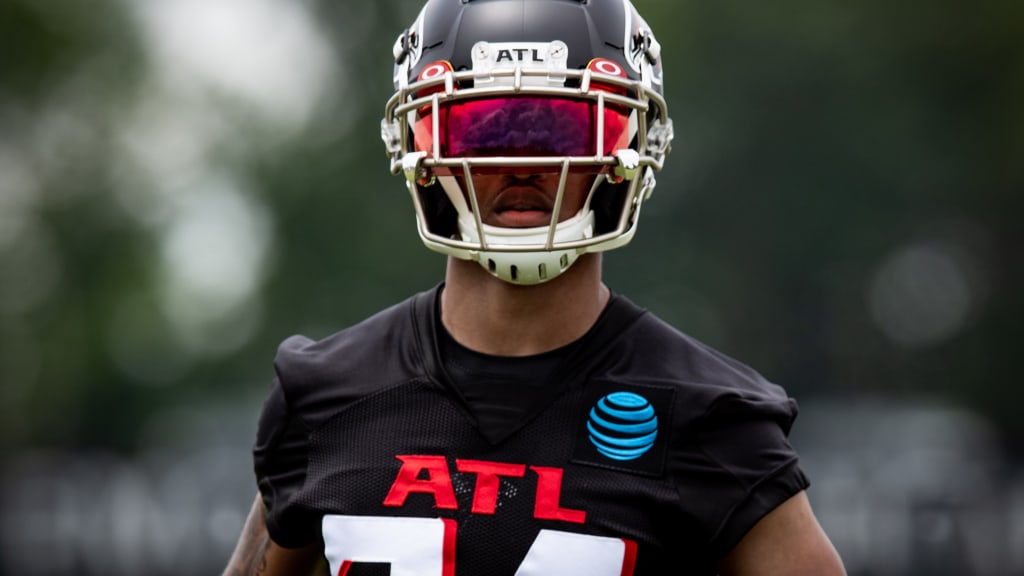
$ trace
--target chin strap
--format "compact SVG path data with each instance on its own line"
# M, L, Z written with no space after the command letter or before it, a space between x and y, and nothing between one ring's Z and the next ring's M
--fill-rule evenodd
M562 249L558 250L534 250L524 251L488 250L470 251L471 257L493 275L507 282L523 285L539 284L559 276L573 264L584 251L580 249ZM483 224L484 240L487 245L505 246L536 245L544 243L549 238L549 227L523 228L503 228ZM591 238L593 234L594 213L588 210L557 224L555 235L555 243ZM465 240L478 241L476 224L460 218L459 229Z
M556 224L553 235L550 226L523 228L503 228L482 223L466 201L461 188L454 177L447 176L437 178L458 213L458 230L462 240L478 244L480 248L453 253L456 257L476 261L491 274L507 282L523 285L539 284L555 278L571 266L584 250L571 248L548 250L543 248L550 242L554 245L593 238L595 215L588 205L574 216ZM520 247L535 246L536 250L515 250Z

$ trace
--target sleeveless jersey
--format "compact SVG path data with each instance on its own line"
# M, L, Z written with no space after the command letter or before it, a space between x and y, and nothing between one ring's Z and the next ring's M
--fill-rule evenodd
M489 429L449 380L438 352L436 303L443 286L437 286L319 342L295 335L282 343L275 359L276 377L260 418L253 460L270 535L280 546L297 547L321 540L333 574L352 576L376 574L456 576L621 575L714 575L718 561L768 512L809 484L786 437L797 413L796 402L753 370L684 334L617 294L589 332L571 347L543 384L522 391L531 395L519 421Z

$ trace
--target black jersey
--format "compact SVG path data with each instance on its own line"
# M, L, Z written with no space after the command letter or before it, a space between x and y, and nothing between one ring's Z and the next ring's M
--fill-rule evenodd
M283 341L275 361L277 376L261 416L254 456L259 487L268 511L266 524L273 540L290 548L322 540L333 574L446 575L587 575L716 574L716 564L764 514L809 485L786 438L798 410L785 391L742 364L690 338L616 294L592 329L549 370L543 385L524 387L523 394L530 394L517 421L490 428L446 375L438 350L436 303L442 287L420 294L319 342L296 336Z

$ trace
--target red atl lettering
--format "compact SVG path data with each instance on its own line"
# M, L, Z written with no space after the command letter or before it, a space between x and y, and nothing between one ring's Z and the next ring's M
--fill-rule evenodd
M413 455L398 455L402 465L383 502L383 506L402 507L411 493L433 494L436 508L456 510L458 506L455 498L452 479L445 456ZM476 460L455 459L455 467L458 472L476 475L471 512L477 514L494 514L497 508L498 492L502 478L521 478L525 476L527 465ZM529 466L537 476L534 518L545 520L555 520L580 524L585 523L586 511L560 507L560 499L564 469L552 467Z
M475 473L477 477L474 492L471 512L481 514L494 514L497 504L497 499L501 476L524 477L526 469L525 465L472 460L456 459L457 470L464 473Z
M454 510L458 508L450 475L448 471L447 462L443 456L396 456L403 464L383 503L385 506L402 507L411 492L433 494L437 508ZM423 470L428 474L426 479L419 478Z
M538 477L537 491L535 503L534 517L539 519L558 520L582 524L585 520L586 511L563 508L559 506L563 470L558 468L531 466L531 470L537 473Z

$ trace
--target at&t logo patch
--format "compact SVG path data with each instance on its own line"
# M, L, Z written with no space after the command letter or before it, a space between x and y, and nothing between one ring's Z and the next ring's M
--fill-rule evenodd
M658 420L653 407L646 398L631 392L614 392L601 398L590 412L587 424L590 442L596 447L599 453L614 460L626 461L638 458L653 447L658 434Z
M674 391L671 387L649 386L601 380L589 381L581 401L579 427L575 442L573 462L640 474L657 476L662 474L670 437Z

